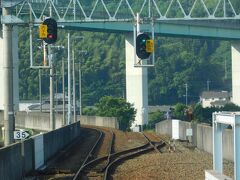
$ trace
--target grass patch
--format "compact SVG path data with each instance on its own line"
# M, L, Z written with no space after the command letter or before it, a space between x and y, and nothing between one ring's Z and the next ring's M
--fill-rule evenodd
M144 132L155 133L155 129L147 129L145 130L144 131Z

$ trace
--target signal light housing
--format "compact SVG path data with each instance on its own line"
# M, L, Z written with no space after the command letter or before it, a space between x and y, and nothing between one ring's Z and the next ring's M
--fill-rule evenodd
M138 57L138 58L143 59L148 59L151 54L152 53L148 51L147 46L147 41L151 40L150 39L150 38L147 34L143 33L142 33L138 35L136 39L136 53Z
M55 20L52 18L48 18L47 20L46 18L42 24L47 26L47 36L44 38L42 39L48 44L52 44L56 42L57 38L57 24L56 20Z

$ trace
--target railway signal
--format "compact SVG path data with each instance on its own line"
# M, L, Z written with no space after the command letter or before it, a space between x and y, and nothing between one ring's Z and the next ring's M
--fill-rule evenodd
M136 39L136 53L138 57L138 58L143 59L148 59L150 55L151 55L154 50L154 40L150 39L150 38L147 34L143 33L142 33L138 35Z
M39 26L39 37L44 40L47 44L52 44L56 42L57 38L57 24L56 20L55 20L52 18L49 18L45 19L43 23Z

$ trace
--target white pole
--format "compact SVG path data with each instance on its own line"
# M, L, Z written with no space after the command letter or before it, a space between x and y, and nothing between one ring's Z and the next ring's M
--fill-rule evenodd
M79 108L80 111L79 113L81 117L82 113L82 97L81 86L82 88L81 79L81 59L79 62L79 103L80 105L79 104L80 108L79 106L80 110Z
M55 124L55 118L54 103L54 70L53 59L53 55L51 51L51 45L48 45L49 60L50 68L50 120L51 128L53 131L56 127L55 126L56 122Z
M72 66L73 70L72 68L73 82L73 110L74 118L74 122L76 122L76 97L75 92L76 94L75 79L75 61L74 50L72 50L72 55L73 65Z
M67 124L70 124L71 122L71 60L70 53L71 55L70 46L70 33L68 33L68 117Z
M42 77L41 71L41 67L39 70L39 94L40 108L40 112L42 112L42 87L41 82L42 84L41 75Z
M62 86L63 100L63 119L62 126L65 125L66 125L65 116L65 76L64 78L65 74L64 59L62 59Z
M140 16L138 12L137 15L137 36L140 32Z

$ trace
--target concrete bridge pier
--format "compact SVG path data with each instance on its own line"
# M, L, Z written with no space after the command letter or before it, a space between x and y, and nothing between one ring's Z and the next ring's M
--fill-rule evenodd
M232 102L237 105L240 106L240 41L236 41L232 42L231 53L232 51Z
M135 121L132 125L132 129L135 129L135 127L138 127L148 123L148 71L146 67L134 67L134 56L135 54L134 49L133 34L129 34L125 36L125 43L126 75L126 98L128 102L134 104L134 106L137 110Z

